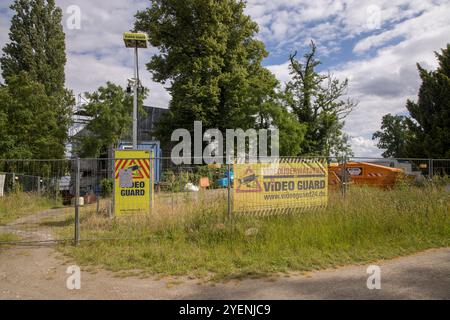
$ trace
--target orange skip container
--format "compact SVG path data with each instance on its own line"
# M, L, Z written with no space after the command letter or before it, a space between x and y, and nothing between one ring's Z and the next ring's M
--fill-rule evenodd
M329 183L330 187L341 185L343 178L344 166L347 172L346 177L347 183L358 185L368 185L383 188L391 188L400 180L404 173L403 170L396 168L392 168L375 164L363 162L348 162L345 164L329 164Z

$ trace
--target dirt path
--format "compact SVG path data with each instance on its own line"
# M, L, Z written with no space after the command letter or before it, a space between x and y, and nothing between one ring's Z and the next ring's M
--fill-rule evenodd
M0 249L0 299L450 299L450 248L429 251L412 256L400 258L379 263L382 273L382 290L368 290L366 286L367 276L366 272L367 266L354 266L299 275L282 276L265 279L252 279L215 284L201 283L197 280L183 279L125 278L119 278L114 274L104 271L96 273L82 271L81 280L81 290L71 291L66 288L66 269L71 263L65 260L51 247L35 247L31 248L20 248Z
M61 208L59 209L50 209L38 213L25 216L4 226L0 226L0 233L10 233L18 236L20 240L25 242L42 241L50 241L55 240L55 236L52 230L52 225L63 223L66 218L70 215L66 208Z
M121 278L114 274L106 271L90 272L82 269L81 280L81 290L70 291L66 287L67 267L74 264L50 246L38 246L36 247L0 247L0 299L217 299L450 299L450 248L432 250L411 256L375 263L381 267L381 290L368 290L366 284L368 276L366 272L368 266L353 266L304 274L285 275L263 279L250 279L225 283L206 283L193 279L165 279L147 278L143 279L135 277ZM21 231L21 226L47 218L53 211L27 217L3 228L0 232L21 233L29 239L51 240L51 232L45 228Z

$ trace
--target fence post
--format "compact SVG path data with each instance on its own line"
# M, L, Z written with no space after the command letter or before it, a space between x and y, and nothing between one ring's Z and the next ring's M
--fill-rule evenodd
M99 215L100 207L100 193L97 192L96 195L96 215Z
M347 179L347 155L345 155L344 158L343 174L342 181L342 194L344 198L346 197Z
M433 177L433 159L429 159L429 166L428 164L429 170L429 179L432 179Z
M38 196L41 196L41 178L39 175L37 178L37 188Z
M110 168L111 168L110 172L110 176L112 180L112 186L113 184L112 191L112 195L111 200L108 205L108 211L109 217L110 219L114 218L115 208L115 183L115 155L113 151L113 157L111 160Z
M54 196L55 204L58 200L58 195L60 187L60 180L59 182L60 177L58 175L54 178L55 180L55 189Z
M227 206L228 218L231 219L232 217L231 198L231 162L229 158L228 157L227 164L227 177L228 181L227 185L228 189L227 194L228 192L227 201Z
M152 157L152 153L150 153L149 163L150 167L150 173L149 171L150 179L150 187L149 185L150 193L150 213L153 213L153 209L154 191L155 186L154 181L155 181L154 176L155 169L154 168L154 163Z
M74 234L75 246L78 246L80 241L80 229L79 212L79 208L80 188L80 159L78 158L76 159L75 188L75 232Z

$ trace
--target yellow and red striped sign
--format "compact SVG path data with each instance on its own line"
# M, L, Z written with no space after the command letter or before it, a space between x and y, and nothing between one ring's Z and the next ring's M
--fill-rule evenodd
M133 178L138 179L150 179L150 159L118 159L117 161L116 159L116 164L115 169L116 179L119 179L119 174L120 170L132 168L138 168L137 170L133 171Z
M150 151L115 151L115 197L114 201L115 215L118 216L133 214L149 214L153 200L154 178L152 162L152 156Z

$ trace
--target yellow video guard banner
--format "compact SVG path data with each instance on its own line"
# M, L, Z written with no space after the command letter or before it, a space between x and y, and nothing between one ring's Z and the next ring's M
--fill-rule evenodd
M150 205L153 200L154 190L153 167L153 163L150 151L115 151L115 215L119 216L131 214L146 214L150 212Z
M234 164L234 181L233 208L235 213L264 213L283 212L298 209L322 207L327 206L328 196L328 175L327 164L319 161L303 162L297 162L293 161L289 163Z

